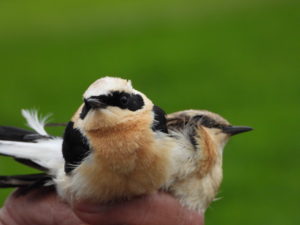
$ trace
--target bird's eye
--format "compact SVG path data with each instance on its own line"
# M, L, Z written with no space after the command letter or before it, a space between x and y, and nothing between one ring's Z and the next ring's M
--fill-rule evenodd
M124 96L123 95L120 99L121 104L126 105L128 102L128 97Z

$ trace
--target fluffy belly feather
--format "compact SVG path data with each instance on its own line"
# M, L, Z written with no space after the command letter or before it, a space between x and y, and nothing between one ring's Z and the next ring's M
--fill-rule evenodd
M139 195L151 193L161 188L171 176L172 170L170 153L173 143L170 138L165 136L160 138L151 133L147 133L139 131L135 135L127 133L132 140L128 141L122 132L123 136L121 140L117 135L111 136L107 136L109 139L104 136L98 137L94 139L97 143L90 139L94 146L98 146L81 164L79 167L74 170L74 175L66 182L73 185L65 185L65 195L69 195L73 198L93 200L99 202L106 202L125 198L127 199ZM133 135L135 138L134 142L132 139Z

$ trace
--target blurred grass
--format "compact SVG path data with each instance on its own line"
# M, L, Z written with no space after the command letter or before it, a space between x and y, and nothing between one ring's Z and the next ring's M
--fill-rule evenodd
M299 1L260 1L214 0L209 2L169 0L161 1L91 1L87 2L62 0L49 2L31 1L4 1L0 1L0 51L1 101L0 124L20 126L24 126L24 122L20 115L20 109L35 107L45 114L52 111L55 123L67 121L80 103L82 93L91 82L104 75L119 76L133 80L134 86L146 94L157 104L169 112L190 108L203 108L220 113L234 124L254 126L255 131L234 138L225 149L224 162L224 180L219 195L222 199L212 204L206 215L206 224L252 224L290 225L300 223L299 208L299 191L300 187L299 172L300 145L298 141L299 129L300 65L300 6ZM0 161L0 174L26 173L33 171L2 157ZM8 191L0 190L0 203L6 198ZM62 131L52 130L58 136Z

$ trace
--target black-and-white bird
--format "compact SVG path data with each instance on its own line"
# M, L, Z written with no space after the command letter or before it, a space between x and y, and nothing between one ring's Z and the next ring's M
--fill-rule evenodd
M0 176L0 187L21 187L26 190L40 186L54 185L59 195L66 200L82 199L100 202L108 202L120 199L129 199L135 196L151 193L160 189L172 193L184 205L191 209L204 212L217 193L222 177L222 159L223 149L229 138L233 135L251 130L251 128L232 126L224 119L218 115L211 112L200 110L188 110L166 115L163 110L156 106L142 93L134 89L129 81L120 78L104 77L93 83L86 91L83 96L83 103L67 125L63 137L53 137L45 131L45 119L39 119L37 113L23 110L22 114L33 131L4 126L0 127L0 154L12 157L18 161L44 172L40 174L9 176Z

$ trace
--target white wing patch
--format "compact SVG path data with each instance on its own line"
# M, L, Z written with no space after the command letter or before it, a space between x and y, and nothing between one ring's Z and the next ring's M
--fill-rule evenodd
M34 130L39 134L48 136L48 134L45 130L44 127L46 122L50 115L44 116L46 117L40 117L40 119L36 110L24 110L23 108L22 113L23 117L26 119L28 126L32 128Z

